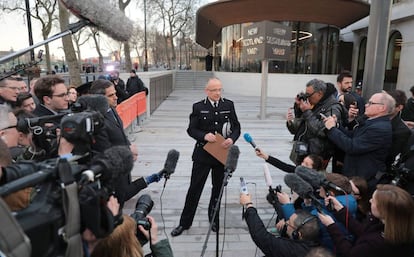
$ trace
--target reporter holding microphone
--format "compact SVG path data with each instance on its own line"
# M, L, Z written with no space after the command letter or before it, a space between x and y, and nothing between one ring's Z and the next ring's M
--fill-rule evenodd
M240 204L245 207L244 217L248 226L249 232L253 240L257 246L266 256L289 257L293 256L300 257L305 257L311 249L319 246L319 225L316 217L305 211L300 210L291 215L287 223L287 233L290 238L275 237L272 233L268 232L263 222L260 218L252 202L250 194L240 193Z
M371 200L371 212L366 220L362 224L347 214L347 209L334 197L330 196L325 200L333 202L335 212L335 216L340 222L349 224L349 231L355 235L356 239L353 243L345 239L336 222L330 216L323 214L318 214L321 223L325 225L335 244L337 254L344 257L387 257L392 256L397 257L410 256L414 256L414 202L410 194L404 190L394 185L377 185Z

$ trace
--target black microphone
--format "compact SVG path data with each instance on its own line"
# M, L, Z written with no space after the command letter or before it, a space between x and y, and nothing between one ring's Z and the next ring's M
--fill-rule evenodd
M121 11L113 6L106 0L61 0L62 4L75 15L81 19L89 21L90 23L109 36L118 41L128 41L132 35L133 29L133 25L132 21L125 16Z
M252 147L256 150L257 148L257 146L253 140L249 133L244 133L244 135L243 135L246 142L250 143Z
M307 182L311 184L314 189L319 189L321 185L322 186L324 187L328 187L332 189L346 193L343 189L331 182L326 179L323 174L321 174L314 170L303 166L297 166L295 169L295 174L296 174Z
M175 170L179 157L179 153L177 150L173 149L172 149L168 152L167 157L164 166L164 167L158 174L159 177L164 176L165 179L169 179L171 174L172 174L176 171Z
M232 145L229 150L228 153L226 162L225 166L225 170L230 173L234 172L236 169L239 156L240 152L238 146L234 145Z
M316 208L320 211L322 210L323 206L322 204L317 197L313 194L313 190L312 186L297 175L295 174L290 173L285 175L284 180L285 184L293 191L295 192L302 198L312 199L312 201Z
M90 168L82 173L83 179L87 179L89 181L94 181L95 178L99 178L103 180L116 180L120 177L124 175L129 173L132 169L134 164L133 157L132 153L129 147L125 146L114 146L104 151L103 155L99 155L95 158L93 160Z
M104 116L107 112L109 108L109 105L107 100L105 96L101 95L83 95L78 98L76 102L77 103L79 104L80 111L90 110L95 111L100 113Z

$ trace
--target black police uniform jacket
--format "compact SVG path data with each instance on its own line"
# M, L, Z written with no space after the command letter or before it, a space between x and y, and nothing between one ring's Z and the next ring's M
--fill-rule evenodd
M221 163L202 148L208 142L204 140L204 136L209 133L217 133L221 134L226 138L231 138L234 144L241 134L240 125L235 110L233 102L230 100L222 98L218 101L218 107L215 109L207 98L203 100L193 104L192 111L189 117L190 121L187 131L188 135L195 139L196 142L192 157L193 161L200 162L211 165L218 165Z

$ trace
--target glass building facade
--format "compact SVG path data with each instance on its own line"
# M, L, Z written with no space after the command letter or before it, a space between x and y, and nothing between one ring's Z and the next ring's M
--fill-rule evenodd
M319 74L335 74L340 70L347 68L342 64L338 55L340 50L339 31L337 27L324 24L301 22L277 22L283 25L291 28L291 41L290 52L287 60L269 60L269 67L268 72L273 73ZM225 27L222 30L222 40L221 45L218 45L218 52L221 56L221 65L220 70L231 72L261 72L261 60L248 60L243 50L242 39L243 28L251 24L250 22L245 24L238 24ZM348 58L352 59L352 50Z

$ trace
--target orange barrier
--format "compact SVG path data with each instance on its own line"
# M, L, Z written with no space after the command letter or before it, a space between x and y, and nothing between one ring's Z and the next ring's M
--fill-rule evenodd
M123 122L123 125L124 129L131 125L134 120L139 116L145 113L146 113L146 97L145 92L139 92L121 103L116 107L116 109L119 115Z

